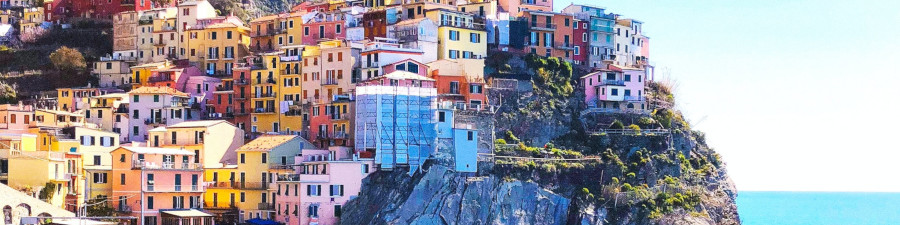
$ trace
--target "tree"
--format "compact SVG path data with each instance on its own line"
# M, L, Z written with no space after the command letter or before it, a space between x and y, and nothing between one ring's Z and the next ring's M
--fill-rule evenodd
M109 199L103 195L99 195L94 199L86 201L85 205L87 205L86 210L87 215L94 217L109 216L113 216L114 210L108 202Z
M86 68L86 63L84 57L81 52L76 49L70 48L64 46L51 53L49 57L54 66L59 70L71 71L78 70L82 70Z

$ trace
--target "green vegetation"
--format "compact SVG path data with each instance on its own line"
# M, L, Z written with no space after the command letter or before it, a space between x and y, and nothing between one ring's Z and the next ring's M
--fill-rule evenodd
M109 199L105 196L99 194L96 198L87 200L85 203L86 207L87 215L93 217L110 216L114 216L114 208L112 208L108 202Z
M609 129L624 129L624 124L620 121L617 119L610 124Z
M39 199L49 202L55 191L56 193L56 185L50 182L47 182L44 187L44 188L40 190L39 195Z

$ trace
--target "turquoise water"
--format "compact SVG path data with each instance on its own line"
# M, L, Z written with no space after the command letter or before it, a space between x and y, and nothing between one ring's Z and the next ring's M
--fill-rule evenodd
M837 192L739 192L737 200L739 214L744 225L752 225L838 225L900 224L900 193L857 193L849 192L845 193Z

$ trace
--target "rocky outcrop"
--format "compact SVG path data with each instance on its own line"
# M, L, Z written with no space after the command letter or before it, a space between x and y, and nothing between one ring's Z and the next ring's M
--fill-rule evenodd
M345 212L341 219L343 224L565 224L570 203L569 199L544 189L534 182L512 181L503 181L494 176L482 177L467 177L462 174L451 171L443 165L433 165L414 177L408 177L401 171L375 173L366 178L360 197L349 202L344 208Z

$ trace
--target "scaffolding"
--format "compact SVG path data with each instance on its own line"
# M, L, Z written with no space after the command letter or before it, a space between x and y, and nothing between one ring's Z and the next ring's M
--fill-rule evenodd
M398 167L409 167L410 174L415 172L435 150L436 134L436 127L434 112L436 105L436 88L430 87L422 87L421 81L414 81L403 84L397 82L392 85L382 85L362 86L357 88L356 110L356 132L355 147L357 152L364 151L375 152L375 163L383 170L392 170Z

